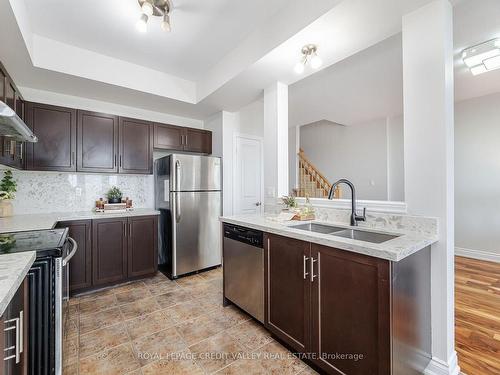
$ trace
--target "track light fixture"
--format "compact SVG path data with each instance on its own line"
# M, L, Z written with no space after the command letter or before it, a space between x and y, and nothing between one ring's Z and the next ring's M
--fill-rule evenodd
M139 5L141 10L141 14L139 19L136 24L136 28L141 32L147 32L147 24L150 17L162 17L161 27L165 32L171 32L170 13L172 9L172 4L171 0L138 0Z
M317 51L318 49L316 45L312 44L309 44L304 46L301 51L302 55L301 60L295 65L294 70L297 74L302 74L304 71L308 62L313 69L318 69L322 64L322 59L318 56Z

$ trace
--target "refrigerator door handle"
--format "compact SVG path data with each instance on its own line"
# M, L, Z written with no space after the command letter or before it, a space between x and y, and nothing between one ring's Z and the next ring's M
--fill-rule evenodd
M178 191L180 190L180 180L181 168L181 164L179 160L176 160L175 167L175 190Z
M179 223L181 219L180 201L180 195L177 193L175 193L175 209L174 207L175 213L175 218L177 223Z

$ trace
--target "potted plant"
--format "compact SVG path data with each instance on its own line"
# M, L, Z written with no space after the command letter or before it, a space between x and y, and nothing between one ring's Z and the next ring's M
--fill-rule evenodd
M114 186L107 192L108 203L121 203L122 197L123 195L121 191L118 187Z
M286 209L296 208L297 207L297 203L295 197L293 196L284 196L281 198L283 203L286 207Z
M12 216L13 210L12 205L12 201L15 197L15 193L17 190L17 184L12 175L12 171L6 170L3 178L0 182L0 217Z

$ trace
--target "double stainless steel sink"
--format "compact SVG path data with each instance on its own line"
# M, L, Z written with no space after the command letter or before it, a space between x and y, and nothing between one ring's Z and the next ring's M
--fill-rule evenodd
M340 227L333 226L316 223L307 223L303 224L290 226L290 228L325 234L329 234L334 236L353 239L377 244L385 242L395 238L400 237L397 235L391 235L383 233L373 232L361 230L353 229L348 229Z

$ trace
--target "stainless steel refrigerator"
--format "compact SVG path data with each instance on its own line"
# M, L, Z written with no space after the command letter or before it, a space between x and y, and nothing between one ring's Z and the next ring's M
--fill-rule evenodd
M216 266L221 264L221 232L219 218L222 212L221 167L221 159L216 157L179 154L172 154L155 161L155 207L160 211L159 230L159 269L169 277L173 279L186 274Z

